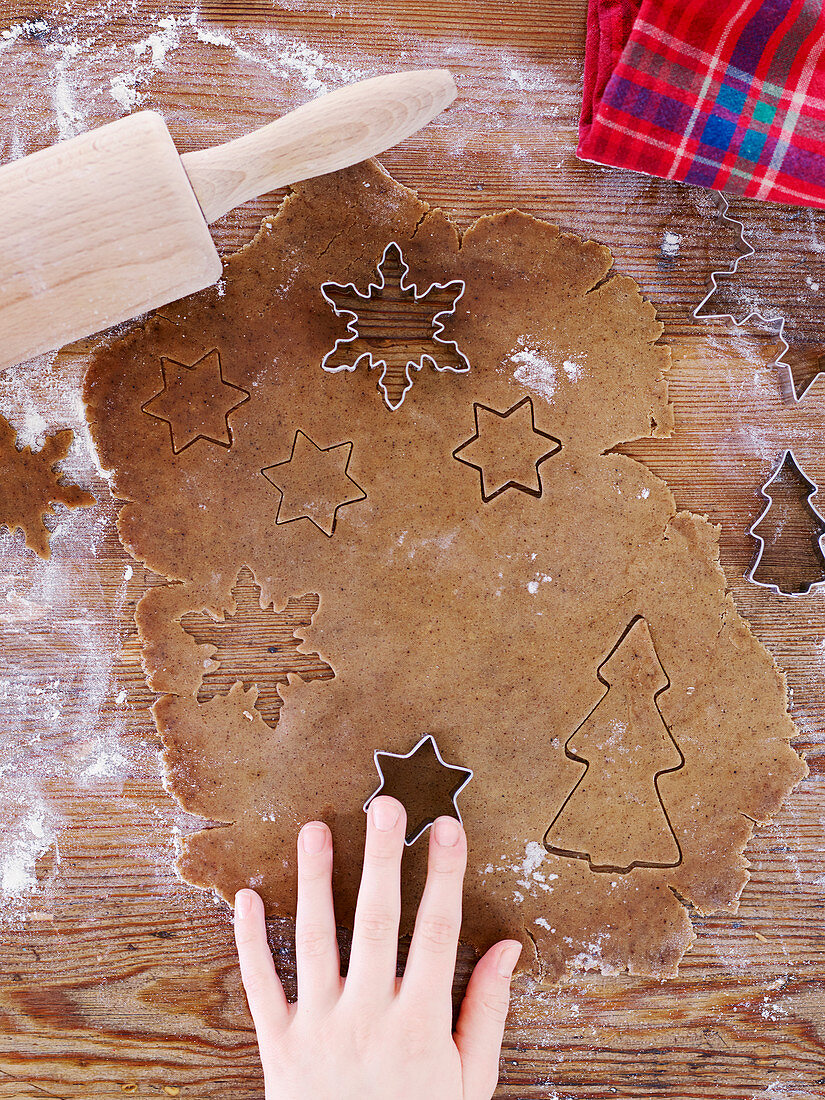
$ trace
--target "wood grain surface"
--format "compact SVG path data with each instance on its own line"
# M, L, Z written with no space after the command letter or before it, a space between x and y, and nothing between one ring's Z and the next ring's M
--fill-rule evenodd
M642 1097L676 1100L822 1100L825 1090L825 593L790 599L744 580L755 547L746 530L763 509L758 489L791 444L810 477L825 479L825 405L817 383L798 406L783 398L783 371L771 364L777 338L757 325L693 319L712 270L732 264L736 237L705 192L579 162L574 155L585 27L585 0L431 0L423 5L401 0L206 0L197 13L178 0L159 8L148 0L69 0L52 9L33 0L0 0L0 160L10 159L147 105L163 112L181 152L236 137L317 93L361 76L429 64L453 70L460 99L430 127L382 158L392 173L466 226L475 216L515 205L610 246L618 269L635 277L659 311L674 358L671 382L677 425L673 439L623 447L667 480L680 506L706 514L721 527L721 556L737 605L788 675L801 750L812 770L771 825L757 831L747 851L751 874L737 913L694 919L697 938L675 981L659 982L596 972L576 973L557 988L518 984L503 1052L499 1097L552 1099ZM101 500L91 519L60 514L49 567L22 549L20 535L0 540L0 620L4 745L0 755L0 1098L163 1096L248 1100L264 1097L256 1044L240 983L228 910L209 895L182 884L173 871L175 837L198 826L163 790L133 622L134 603L157 578L131 563L118 544L108 486L78 449L68 469ZM782 302L805 371L819 360L825 300L825 212L734 202L758 249L740 292L764 309ZM75 396L92 341L83 341L57 358L0 376L0 410L28 431L80 423ZM274 193L231 212L212 228L222 253L243 245L281 197ZM271 926L277 962L290 976L289 928Z

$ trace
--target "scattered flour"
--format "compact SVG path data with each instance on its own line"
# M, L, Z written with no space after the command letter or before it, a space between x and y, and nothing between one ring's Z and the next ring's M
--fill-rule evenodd
M585 355L579 355L575 358L564 359L560 366L532 344L528 337L523 336L518 339L516 347L509 353L508 362L514 367L513 374L514 379L552 403L555 397L559 380L566 380L570 383L576 383L581 379L584 369L583 361Z
M350 64L343 48L340 58L330 57L307 42L270 28L279 24L275 17L266 29L253 27L223 28L202 25L197 7L178 15L158 13L149 27L135 0L104 0L95 7L77 13L67 7L0 30L0 53L4 54L4 85L12 88L19 76L20 85L29 88L32 53L51 62L44 69L42 86L33 88L34 101L22 96L0 124L0 161L20 156L51 142L70 138L118 113L153 105L149 88L156 73L171 69L178 54L201 45L231 50L240 62L257 69L270 85L276 78L280 89L298 87L319 96L333 88L386 70L373 62L358 66ZM44 113L51 113L52 124L44 131ZM271 88L262 88L261 95L271 99Z
M216 46L232 48L234 42L227 34L199 27L195 29L198 41Z
M569 961L568 966L570 970L579 971L599 970L602 975L616 974L620 971L614 966L603 959L602 951L603 937L601 936L596 940L583 946L583 950ZM574 941L569 937L564 937L566 943L572 947Z
M766 996L763 1001L760 1007L760 1013L763 1018L773 1021L779 1021L785 1018L789 1015L788 1011L780 1002L772 1001Z
M521 337L518 347L509 356L510 363L514 365L513 378L543 397L549 402L553 401L556 389L557 367L535 348L529 347Z
M350 68L329 60L325 55L318 50L310 47L305 43L298 42L279 49L277 59L283 67L283 76L297 76L305 89L322 95L330 90L329 81L335 86L366 78L367 74L366 70ZM268 35L264 39L265 44L278 46L280 40L276 36ZM319 73L323 74L323 80Z
M15 807L4 806L2 838L0 842L0 892L5 900L15 903L9 908L20 908L28 895L32 895L38 889L37 861L49 851L53 851L55 864L59 863L60 857L56 837L57 826L43 802L31 796L31 792L26 792L29 797L21 798Z
M524 901L525 892L535 898L540 897L542 892L551 893L553 888L549 883L557 879L559 875L541 870L547 855L546 851L538 841L525 839L524 844L524 855L511 856L502 852L499 863L488 863L484 868L480 868L478 873L483 876L495 873L506 872L513 872L515 885L522 889L514 889L513 899L518 905Z
M527 587L528 591L531 595L535 595L538 593L540 585L544 583L552 582L553 578L549 574L537 573L534 579L528 582Z
M118 74L110 79L110 93L112 97L127 113L132 111L141 101L141 96L137 89L138 73L133 72Z
M83 364L51 355L22 364L0 375L0 409L18 432L18 440L38 449L56 428L69 427L75 431L75 440L61 467L68 479L90 489L99 500L94 508L69 510L60 506L47 522L52 530L52 558L46 562L24 547L21 533L0 529L0 690L5 731L0 780L0 920L25 920L44 907L51 880L60 863L60 831L66 824L53 792L70 786L78 791L104 783L118 790L134 767L125 738L125 692L116 697L115 659L119 651L118 623L128 594L125 580L111 598L104 589L95 556L104 536L111 540L116 511L84 433L79 388Z
M77 44L73 43L63 48L54 65L54 81L52 87L52 102L56 119L59 138L64 140L75 136L85 128L82 115L75 103L70 82L69 69L79 50Z
M661 246L661 254L668 258L675 258L679 254L682 236L670 230L664 230Z
M0 31L0 52L22 37L28 39L35 39L49 31L49 23L43 19L27 20Z
M186 16L179 17L169 16L160 19L157 24L157 30L142 41L132 46L135 58L139 59L149 55L149 63L153 69L159 70L163 68L168 54L180 48L182 28L195 26L197 19L197 14L194 10Z
M581 62L574 58L536 58L456 34L447 39L399 29L383 54L373 41L363 43L313 30L297 33L282 11L303 8L302 0L280 0L262 24L242 19L222 22L194 6L176 13L132 0L94 0L80 12L65 4L38 9L38 17L0 30L5 88L26 87L26 96L8 97L0 124L0 163L143 107L158 108L181 124L196 146L230 138L249 130L248 102L270 103L274 117L306 100L351 82L403 68L453 67L461 93L455 104L431 123L445 157L477 159L479 135L500 151L494 171L503 177L552 172L555 182L574 167L564 152L574 145L574 126L556 121L560 110L566 119L575 115L580 94ZM163 83L178 81L178 66L208 71L212 49L233 55L232 65L222 59L213 72L217 95L227 91L226 120L218 122L163 95ZM250 93L235 103L232 93L239 84Z

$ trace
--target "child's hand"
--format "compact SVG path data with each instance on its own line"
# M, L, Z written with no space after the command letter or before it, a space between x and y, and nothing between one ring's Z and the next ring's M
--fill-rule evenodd
M516 941L500 941L475 966L453 1035L451 993L461 916L462 883L466 864L466 836L456 819L439 817L430 834L428 874L403 979L396 979L400 897L400 869L406 821L403 805L392 797L378 796L369 807L364 863L357 905L348 976L341 979L331 887L332 849L330 830L318 821L303 826L298 841L298 899L296 919L297 1004L288 1005L267 944L262 901L253 890L240 890L235 899L235 935L244 986L256 1030L264 1072L267 1100L489 1100L495 1090L504 1025L509 1003L510 978L522 946Z

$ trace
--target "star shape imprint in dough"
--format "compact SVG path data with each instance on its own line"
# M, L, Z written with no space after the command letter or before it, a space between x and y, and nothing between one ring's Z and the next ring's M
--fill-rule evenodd
M164 384L164 388L142 405L142 411L169 424L173 453L178 454L200 438L228 448L233 444L228 415L251 398L246 390L224 381L219 353L216 349L209 352L192 364L185 364L165 356L161 356L161 368Z
M299 429L295 435L290 458L260 471L282 493L275 524L284 524L305 517L329 537L334 533L339 508L366 499L366 493L347 473L353 446L351 441L321 449Z
M452 452L457 460L478 470L481 478L481 492L483 501L487 503L509 488L519 489L532 496L541 497L542 488L538 466L561 449L560 440L536 429L532 399L526 397L503 413L477 402L473 404L476 430L472 437Z
M472 770L446 763L441 756L435 738L429 734L422 737L410 752L404 755L375 750L374 757L381 783L364 805L365 812L374 798L381 794L393 796L403 804L407 812L406 845L412 845L438 817L444 815L451 816L462 822L456 801L457 797L473 776Z

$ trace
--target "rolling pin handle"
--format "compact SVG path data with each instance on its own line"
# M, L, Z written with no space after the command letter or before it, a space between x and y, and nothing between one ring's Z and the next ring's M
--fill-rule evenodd
M422 128L455 99L458 90L448 70L429 69L387 74L349 85L315 99L254 132L224 144L184 154L181 160L207 222L211 223L236 206L272 190L349 166L386 150Z

